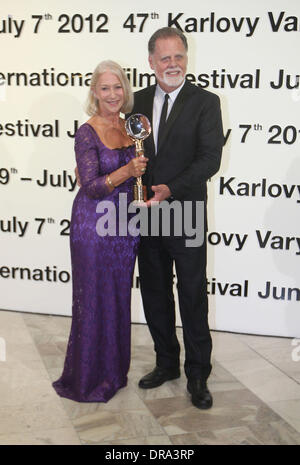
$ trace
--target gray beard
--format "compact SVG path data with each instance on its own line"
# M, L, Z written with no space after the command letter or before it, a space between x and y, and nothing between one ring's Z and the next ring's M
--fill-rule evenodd
M184 79L184 77L182 74L177 77L172 77L166 76L164 73L163 78L163 82L170 87L179 87L182 83Z

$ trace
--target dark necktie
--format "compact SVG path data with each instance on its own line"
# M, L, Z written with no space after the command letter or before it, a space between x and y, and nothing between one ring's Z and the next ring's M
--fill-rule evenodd
M157 147L158 149L166 124L166 120L168 107L168 103L169 95L167 94L165 94L164 103L162 108L160 120L159 125L157 143Z

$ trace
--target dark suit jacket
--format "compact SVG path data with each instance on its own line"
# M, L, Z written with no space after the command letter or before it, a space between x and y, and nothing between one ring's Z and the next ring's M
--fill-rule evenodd
M219 98L214 94L200 88L186 81L173 106L166 125L166 129L156 156L152 133L144 142L145 154L149 159L146 173L143 178L148 190L148 196L152 198L151 185L167 184L171 191L173 198L177 200L206 200L206 181L218 171L220 165L222 148L224 140ZM134 93L134 107L132 113L141 113L147 116L152 124L152 113L155 90L155 85Z

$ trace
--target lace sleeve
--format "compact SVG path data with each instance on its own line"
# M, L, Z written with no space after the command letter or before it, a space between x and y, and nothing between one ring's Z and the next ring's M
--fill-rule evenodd
M98 154L96 142L94 136L87 126L81 126L78 130L75 137L75 150L76 160L82 188L89 197L95 199L99 199L107 196L110 192L108 187L105 183L106 175L100 175Z

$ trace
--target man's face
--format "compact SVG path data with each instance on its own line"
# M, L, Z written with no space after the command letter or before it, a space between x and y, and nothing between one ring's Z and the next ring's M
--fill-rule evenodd
M179 37L171 37L167 38L161 38L156 40L154 53L148 57L150 66L154 71L158 82L161 88L166 92L172 92L181 85L185 77L187 66L187 54L182 41Z

